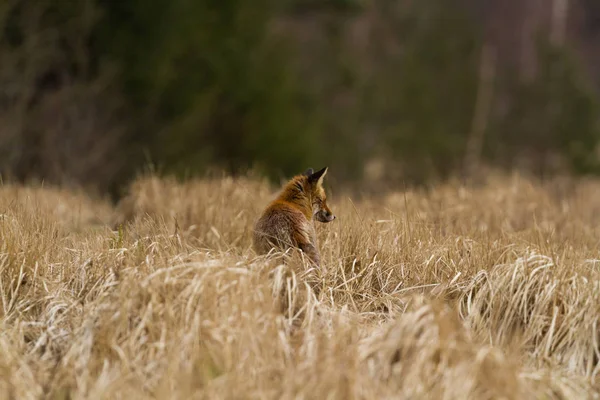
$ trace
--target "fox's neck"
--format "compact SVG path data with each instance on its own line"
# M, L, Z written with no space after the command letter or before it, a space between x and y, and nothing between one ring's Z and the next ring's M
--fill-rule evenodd
M293 181L286 185L283 189L279 196L278 195L277 201L281 201L286 202L291 204L295 207L301 210L308 220L312 220L312 204L311 200L310 195L306 193L299 187L297 182Z

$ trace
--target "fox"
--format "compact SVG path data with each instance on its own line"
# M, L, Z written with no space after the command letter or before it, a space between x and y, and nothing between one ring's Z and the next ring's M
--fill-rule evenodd
M269 204L255 224L253 235L253 248L259 254L265 254L274 248L284 251L290 248L300 249L316 267L320 267L321 261L316 239L316 234L313 221L328 223L337 218L328 207L325 191L323 187L323 180L329 168L325 167L315 172L311 167L303 173L293 177L285 185L277 197Z

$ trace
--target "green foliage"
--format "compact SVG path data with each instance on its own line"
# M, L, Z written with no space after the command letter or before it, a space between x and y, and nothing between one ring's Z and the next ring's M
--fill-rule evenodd
M538 173L543 174L551 173L565 165L575 173L580 174L600 172L600 167L597 150L600 139L600 109L595 94L590 91L577 64L566 49L553 47L548 42L541 42L539 49L539 69L533 81L514 84L511 106L507 115L503 117L494 141L502 143L504 153L499 155L500 158L516 161L520 158L533 159Z
M331 167L333 180L359 181L366 160L376 159L388 166L387 178L415 182L450 176L462 165L476 105L482 28L465 7L443 0L418 1L306 0L168 0L142 1L85 0L78 2L12 0L0 4L0 86L7 88L0 92L0 174L9 171L21 179L41 177L47 180L83 184L96 183L100 189L115 191L149 160L163 171L182 175L201 173L213 167L235 174L254 167L274 179L310 168ZM512 77L501 56L498 62L490 126L485 135L484 161L511 168L523 159L541 174L567 167L576 173L599 173L597 150L600 139L598 94L589 90L582 71L568 51L543 45L535 58L539 66L535 79L529 83ZM590 23L594 23L595 7L589 2Z
M334 13L356 12L360 12L363 8L365 2L362 0L284 0L284 4L289 11L300 14L307 12L311 12L324 11L328 10Z
M401 27L396 34L400 36L401 53L390 56L380 62L382 69L367 98L367 117L382 120L384 155L402 169L402 179L421 181L437 176L444 177L459 166L463 156L467 135L469 134L478 82L477 67L478 40L475 26L463 13L444 1L413 3L410 9L399 12L383 10L389 24Z
M200 1L173 0L159 2L129 2L127 6L110 0L105 4L109 9L108 20L117 22L105 35L114 37L108 48L117 62L126 67L123 71L126 86L133 102L139 106L139 117L150 123L140 125L149 137L152 156L169 170L194 172L215 164L233 173L252 167L258 167L275 174L291 174L308 165L318 151L316 128L311 124L310 107L306 107L301 86L290 67L284 43L267 34L274 8L269 0L250 2L240 0ZM133 11L143 9L140 14Z

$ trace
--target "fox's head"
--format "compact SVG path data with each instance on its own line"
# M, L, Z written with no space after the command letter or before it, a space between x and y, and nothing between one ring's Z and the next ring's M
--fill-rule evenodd
M314 219L320 222L325 223L333 221L336 218L327 205L325 191L323 187L323 180L327 172L328 168L327 167L315 172L311 168L304 172L303 177L305 177L304 190L311 202L312 208L312 214Z

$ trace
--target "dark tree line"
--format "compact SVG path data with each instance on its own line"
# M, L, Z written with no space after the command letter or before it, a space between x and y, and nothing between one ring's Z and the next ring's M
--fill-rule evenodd
M597 76L600 10L593 0L492 0L365 1L353 0L255 0L159 0L155 1L67 0L5 0L0 7L0 173L19 180L38 179L85 186L118 195L126 183L149 162L165 173L195 174L216 168L235 174L253 168L276 179L310 167L331 166L340 180L359 182L367 170L367 178L396 182L421 182L460 173L472 176L483 165L527 169L542 176L566 170L576 173L599 172L598 145L600 139Z

